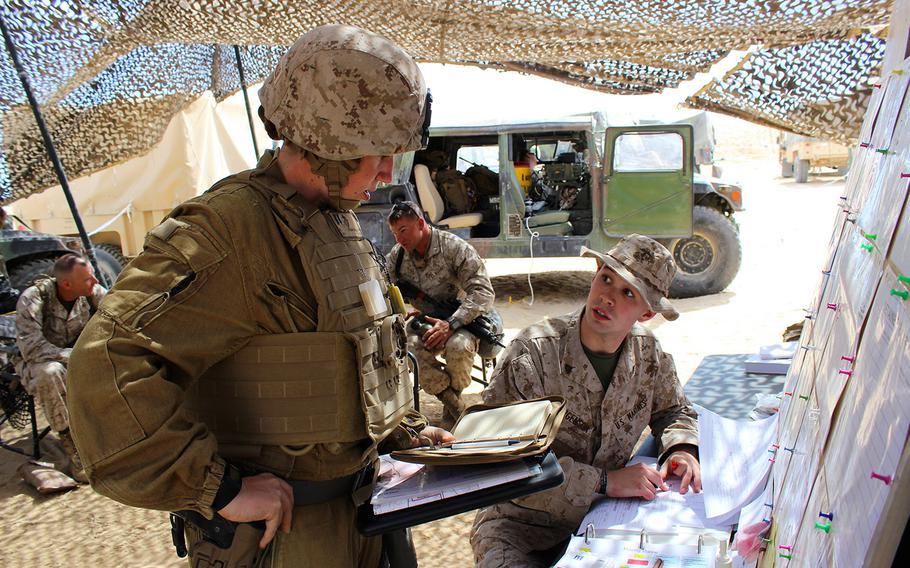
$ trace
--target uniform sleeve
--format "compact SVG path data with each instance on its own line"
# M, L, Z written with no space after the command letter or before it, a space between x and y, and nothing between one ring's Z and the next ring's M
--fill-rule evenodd
M684 444L697 446L698 442L697 421L697 414L685 395L677 375L673 359L670 354L659 352L660 362L655 383L654 403L650 421L652 432L659 444L658 453L662 461L667 450L677 445Z
M16 342L24 360L28 363L61 362L67 363L71 349L58 347L46 339L43 328L43 312L45 308L41 293L35 285L24 291L17 302L16 319L17 338Z
M465 294L460 306L452 316L464 324L469 323L479 316L492 308L495 294L483 261L477 252L470 244L464 242L454 257L454 270L458 284Z
M68 369L68 405L73 435L94 490L130 506L166 510L191 509L211 517L211 506L226 465L217 454L217 441L204 425L189 418L182 407L187 388L212 365L239 349L256 333L245 287L244 273L232 251L231 235L244 234L227 227L215 211L201 203L181 205L168 219L149 233L143 252L126 267L79 338Z
M591 465L579 462L568 456L557 456L566 478L560 486L529 496L514 500L521 506L544 511L560 522L575 527L597 497L596 491L600 483L601 469ZM544 392L542 379L544 368L539 352L533 345L522 340L514 340L504 351L494 372L489 386L484 390L483 397L485 404L507 403L519 400L538 398L552 394Z

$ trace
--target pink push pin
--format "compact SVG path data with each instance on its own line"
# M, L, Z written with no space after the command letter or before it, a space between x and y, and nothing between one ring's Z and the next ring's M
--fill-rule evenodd
M836 310L837 308L837 303L827 303L827 308L831 310Z
M838 371L839 374L846 375L848 378L853 376L852 375L853 371L852 370L842 369Z
M883 86L880 84L873 84L872 87L878 89L879 89Z
M792 546L790 545L779 545L778 548L781 549L789 551L792 551Z
M773 458L769 458L768 461L772 463L774 463L777 461Z
M776 449L779 449L780 447L780 445L778 444L772 444L771 446Z
M900 178L910 178L910 173L901 173L900 176Z
M859 146L863 148L867 148L869 147L869 143L860 143Z
M870 475L871 478L877 479L890 486L893 478L889 475L885 475L877 473L873 471Z
M842 355L841 360L846 361L850 363L853 363L855 360L855 358L850 356L843 356Z

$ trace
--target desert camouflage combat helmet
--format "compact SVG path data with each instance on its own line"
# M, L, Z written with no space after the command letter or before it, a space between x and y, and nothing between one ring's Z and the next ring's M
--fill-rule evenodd
M356 160L366 155L387 156L420 149L427 144L430 113L430 98L422 75L416 63L406 52L386 38L356 27L341 25L328 25L315 28L294 43L260 89L260 113L272 138L289 140L304 151L315 172L325 177L331 200L335 203L340 197L337 193L356 168Z

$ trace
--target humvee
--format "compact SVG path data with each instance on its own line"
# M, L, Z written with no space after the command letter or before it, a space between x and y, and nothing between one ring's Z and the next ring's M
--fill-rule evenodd
M428 148L396 157L392 183L377 190L369 202L357 209L365 234L380 251L387 252L395 242L385 220L393 204L406 198L420 203L432 225L461 235L485 258L540 256L577 256L582 245L602 251L630 232L648 235L667 245L680 269L670 291L675 298L720 293L736 276L741 262L741 248L734 213L742 209L742 189L737 185L695 175L692 125L673 124L608 127L604 113L594 113L554 121L500 125L431 128Z

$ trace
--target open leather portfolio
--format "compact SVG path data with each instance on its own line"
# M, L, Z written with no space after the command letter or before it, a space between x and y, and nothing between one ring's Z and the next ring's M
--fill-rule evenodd
M427 446L401 451L392 452L391 456L398 460L426 464L446 465L475 464L502 462L543 454L555 439L565 412L565 401L562 397L553 396L543 398L497 405L478 404L467 408L456 423L452 432L457 441L445 445Z

